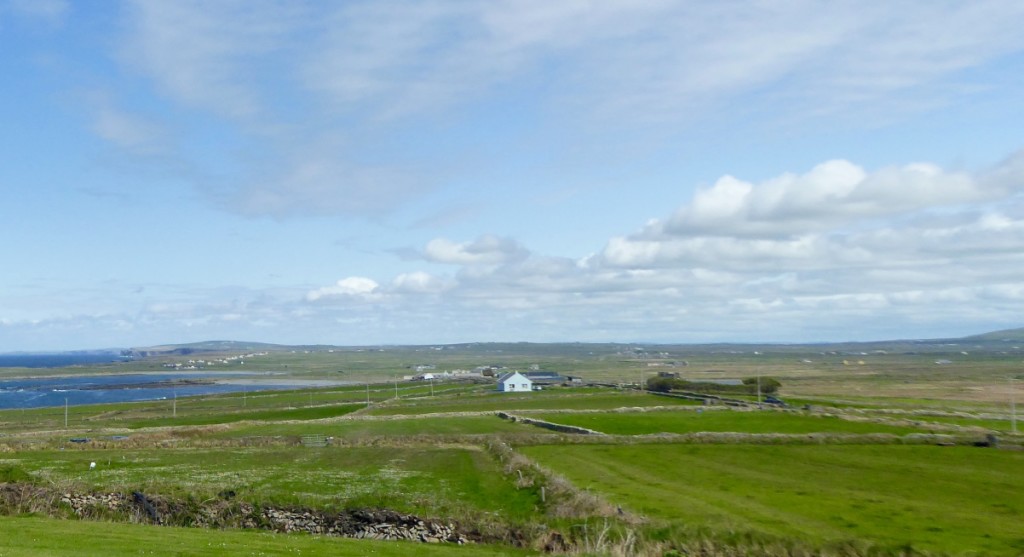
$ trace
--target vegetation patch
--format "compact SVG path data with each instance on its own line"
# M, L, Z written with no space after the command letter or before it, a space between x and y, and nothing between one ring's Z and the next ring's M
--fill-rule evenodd
M608 410L627 407L662 406L669 405L695 405L694 401L653 396L634 390L623 390L587 388L585 389L554 389L523 394L507 393L491 393L479 395L467 395L460 398L443 398L411 400L370 409L367 413L372 415L421 414L451 412L483 412L554 409L603 409Z
M821 433L842 433L859 434L882 433L901 435L922 431L913 427L844 420L838 417L774 411L722 411L609 413L553 414L534 414L530 416L548 421L585 428L613 435L640 435L662 433L728 432L798 434Z
M413 542L377 541L366 539L351 539L297 534L287 535L267 532L166 527L138 524L105 523L101 525L89 521L65 520L40 517L0 517L0 539L4 539L2 552L5 557L36 557L44 555L85 555L179 557L183 555L199 557L220 557L224 555L359 557L370 555L382 557L446 557L454 555L489 557L508 557L529 555L533 552L515 548L480 544L425 544Z
M580 488L595 491L631 511L665 525L669 540L682 548L686 540L672 538L671 523L699 529L721 541L741 532L819 546L849 541L858 547L909 548L940 553L978 552L994 555L1018 555L1022 548L1021 521L1024 516L1024 502L1017 496L1024 491L1024 479L1018 474L1024 464L1024 453L964 447L892 446L592 445L520 447L521 453L569 479Z

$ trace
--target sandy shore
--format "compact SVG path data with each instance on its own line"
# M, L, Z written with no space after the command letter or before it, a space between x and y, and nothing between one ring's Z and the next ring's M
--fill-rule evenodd
M261 386L264 385L277 385L298 388L303 388L345 386L350 386L360 384L359 382L335 380L317 379L300 379L283 376L270 376L265 378L213 378L216 383L220 384Z

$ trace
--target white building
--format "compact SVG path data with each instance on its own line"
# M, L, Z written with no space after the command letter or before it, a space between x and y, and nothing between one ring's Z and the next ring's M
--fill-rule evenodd
M510 372L500 376L498 380L498 391L503 392L528 392L532 390L532 381L528 378L518 372Z

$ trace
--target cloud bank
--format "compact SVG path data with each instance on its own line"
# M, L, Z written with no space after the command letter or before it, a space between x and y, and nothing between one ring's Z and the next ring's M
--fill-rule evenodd
M128 3L117 58L167 103L160 111L177 111L201 123L186 140L213 147L228 161L216 165L180 146L178 155L217 179L193 181L224 209L246 215L291 218L307 215L339 215L374 218L391 213L440 190L462 153L398 153L392 148L396 134L441 132L451 126L489 126L479 114L503 112L508 102L531 96L541 82L546 93L534 108L541 114L559 114L559 126L595 137L596 143L622 141L622 131L637 128L658 133L693 124L695 114L731 104L793 122L830 118L881 121L930 110L979 94L985 88L960 82L962 74L1024 48L1024 7L1015 2L981 1L954 5L914 2L869 7L860 2L767 4L753 0L727 3L486 1L409 3L388 1L341 3L218 2L134 0ZM129 122L115 105L101 112L96 133L130 148L143 131L138 123L159 119L136 113ZM844 192L834 189L796 193L803 199L756 199L765 212L783 202L794 213ZM830 188L842 188L845 169L837 160L810 174L833 173ZM700 211L728 188L743 188L724 180L693 208ZM928 182L930 170L905 168L893 172ZM883 174L858 189L885 187ZM767 197L787 188L781 183L758 194ZM847 211L872 211L847 203ZM379 152L391 154L383 164Z

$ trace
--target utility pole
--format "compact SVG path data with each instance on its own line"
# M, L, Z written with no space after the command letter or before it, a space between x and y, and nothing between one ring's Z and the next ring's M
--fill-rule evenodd
M367 382L366 387L366 403L369 408L370 405L370 400L369 385Z
M68 398L65 398L65 405L64 422L64 426L66 430L68 427Z
M395 386L395 398L398 399L399 397L398 382L397 375L394 380Z
M757 397L758 405L759 409L762 405L762 401L761 386L760 375L758 371L757 378Z
M430 381L429 379L430 387L430 396L433 397L434 395L433 377L431 377Z
M174 389L173 392L172 414L172 417L176 418L176 389Z

